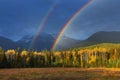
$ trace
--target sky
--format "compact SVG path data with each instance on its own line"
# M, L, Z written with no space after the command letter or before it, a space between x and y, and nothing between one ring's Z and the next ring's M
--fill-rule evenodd
M76 38L77 35L77 38L83 40L87 38L96 32L101 31L120 31L120 7L119 3L120 5L120 0L95 0L95 1L80 13L74 21L70 24L68 29L67 30L66 32L65 30L65 35L75 38Z
M13 40L18 40L24 36L27 35L33 35L37 32L41 22L46 16L46 15L53 6L53 5L57 3L58 0L0 0L0 36L4 36ZM120 29L120 5L120 0L94 0L92 4L91 4L78 15L71 23L63 35L69 36L69 37L82 40L87 38L94 33L98 31L119 31ZM42 31L43 32L44 32L57 35L70 18L84 5L91 0L59 0L59 2L52 12L48 19L47 20Z

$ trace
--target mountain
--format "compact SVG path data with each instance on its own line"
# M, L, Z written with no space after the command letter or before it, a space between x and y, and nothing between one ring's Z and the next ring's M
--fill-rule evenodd
M51 36L53 35L47 34L42 34L36 38L38 39L36 40L35 40L34 44L31 43L33 43L34 36L27 35L22 38L19 40L15 42L7 38L0 36L0 47L4 48L6 50L11 49L15 49L20 48L21 50L24 49L29 49L31 45L32 45L34 45L30 48L38 51L45 50L50 50L53 44L55 39Z
M101 32L97 32L91 36L87 39L80 42L76 45L73 47L79 47L92 45L102 43L120 43L120 32L118 31L104 32L106 31L99 31Z
M17 48L18 46L21 50L24 49L29 49L29 45L31 42L33 38L33 36L29 35L25 35L27 36L24 36L19 40L14 43L17 44Z
M52 35L44 33L45 34L42 34L36 38L38 39L34 41L33 46L32 48L36 50L50 50L53 44L55 39L54 39ZM32 41L31 40L31 42L32 42Z
M37 41L36 39L34 43L33 42L33 38L35 37L31 37L28 35L24 37L16 43L20 43L20 44L24 45L24 47L28 49L29 48L31 47L28 47L28 45L32 47L30 48L38 51L39 50L50 50L52 48L52 44L53 45L56 38L56 36L51 34L43 33L37 37ZM61 44L57 45L57 48L56 49L62 50L60 49L64 50L62 49L67 49L71 47L71 46L76 44L78 41L79 43L79 41L72 38L70 38L66 36L64 36L60 41L59 43ZM34 44L31 44L32 43Z
M63 50L71 48L74 44L75 45L79 42L81 41L79 40L75 40L77 39L70 38L66 36L63 36L56 47L56 50Z
M39 36L37 36L36 40L34 36L27 35L22 38L18 41L16 42L20 47L21 45L21 48L31 49L39 51L44 50L50 50L53 44L55 39L52 37L52 35L45 33L40 34Z
M19 40L15 42L7 38L0 36L0 46L4 48L5 50L10 49L15 49L19 48L24 49L30 49L30 48L38 51L45 50L50 50L55 40L55 37L53 35L45 33L41 33L43 34L39 35L35 41L32 40L34 40L34 36L28 35L25 36ZM56 48L57 49L61 50L71 48L80 47L92 45L96 44L105 43L120 43L120 32L114 31L109 32L101 31L102 32L97 32L95 33L87 39L82 41L67 37L68 36L63 36Z
M31 49L39 51L44 50L49 50L53 47L52 46L54 43L56 37L53 36L53 35L45 33L41 33L43 34L40 34L37 38L36 40L35 37L31 35L28 35L24 36L19 40L15 42L7 38L1 36L0 39L0 47L4 48L5 50L10 49L15 49L20 48L21 50L24 49ZM60 42L61 44L57 46L59 50L60 49L67 49L73 45L77 42L79 41L74 39L73 39L66 36L62 38Z
M17 47L17 45L11 40L7 38L0 36L0 46L6 50L7 49L11 49Z

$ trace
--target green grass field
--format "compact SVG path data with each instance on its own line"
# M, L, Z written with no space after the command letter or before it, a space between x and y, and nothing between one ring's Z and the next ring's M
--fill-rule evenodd
M120 78L120 69L110 69L96 68L98 69L92 68L88 69L74 68L23 68L19 69L0 69L0 80L119 80Z

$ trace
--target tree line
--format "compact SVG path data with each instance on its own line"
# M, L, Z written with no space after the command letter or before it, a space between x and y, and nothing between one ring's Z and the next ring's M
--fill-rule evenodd
M76 49L75 49L60 51L47 51L47 50L39 52L35 51L31 51L27 50L20 51L20 49L15 50L13 49L5 51L3 50L5 49L0 48L0 68L28 68L50 67L72 67L87 68L91 68L96 67L96 68L100 67L115 68L119 68L120 66L120 48L111 48L95 47L93 48Z

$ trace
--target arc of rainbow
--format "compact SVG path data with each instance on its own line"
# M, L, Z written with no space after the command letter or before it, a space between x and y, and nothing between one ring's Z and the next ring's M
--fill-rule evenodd
M59 34L58 35L51 49L53 52L55 48L56 47L60 40L60 39L65 31L72 21L74 21L75 18L86 8L95 0L90 0L90 1L77 11L68 21L63 27Z
M29 49L33 48L33 47L39 36L46 23L48 19L51 15L54 10L57 6L59 4L60 0L57 0L57 1L49 10L45 17L40 24L40 25L37 32L36 32L35 36L32 41L30 45Z

